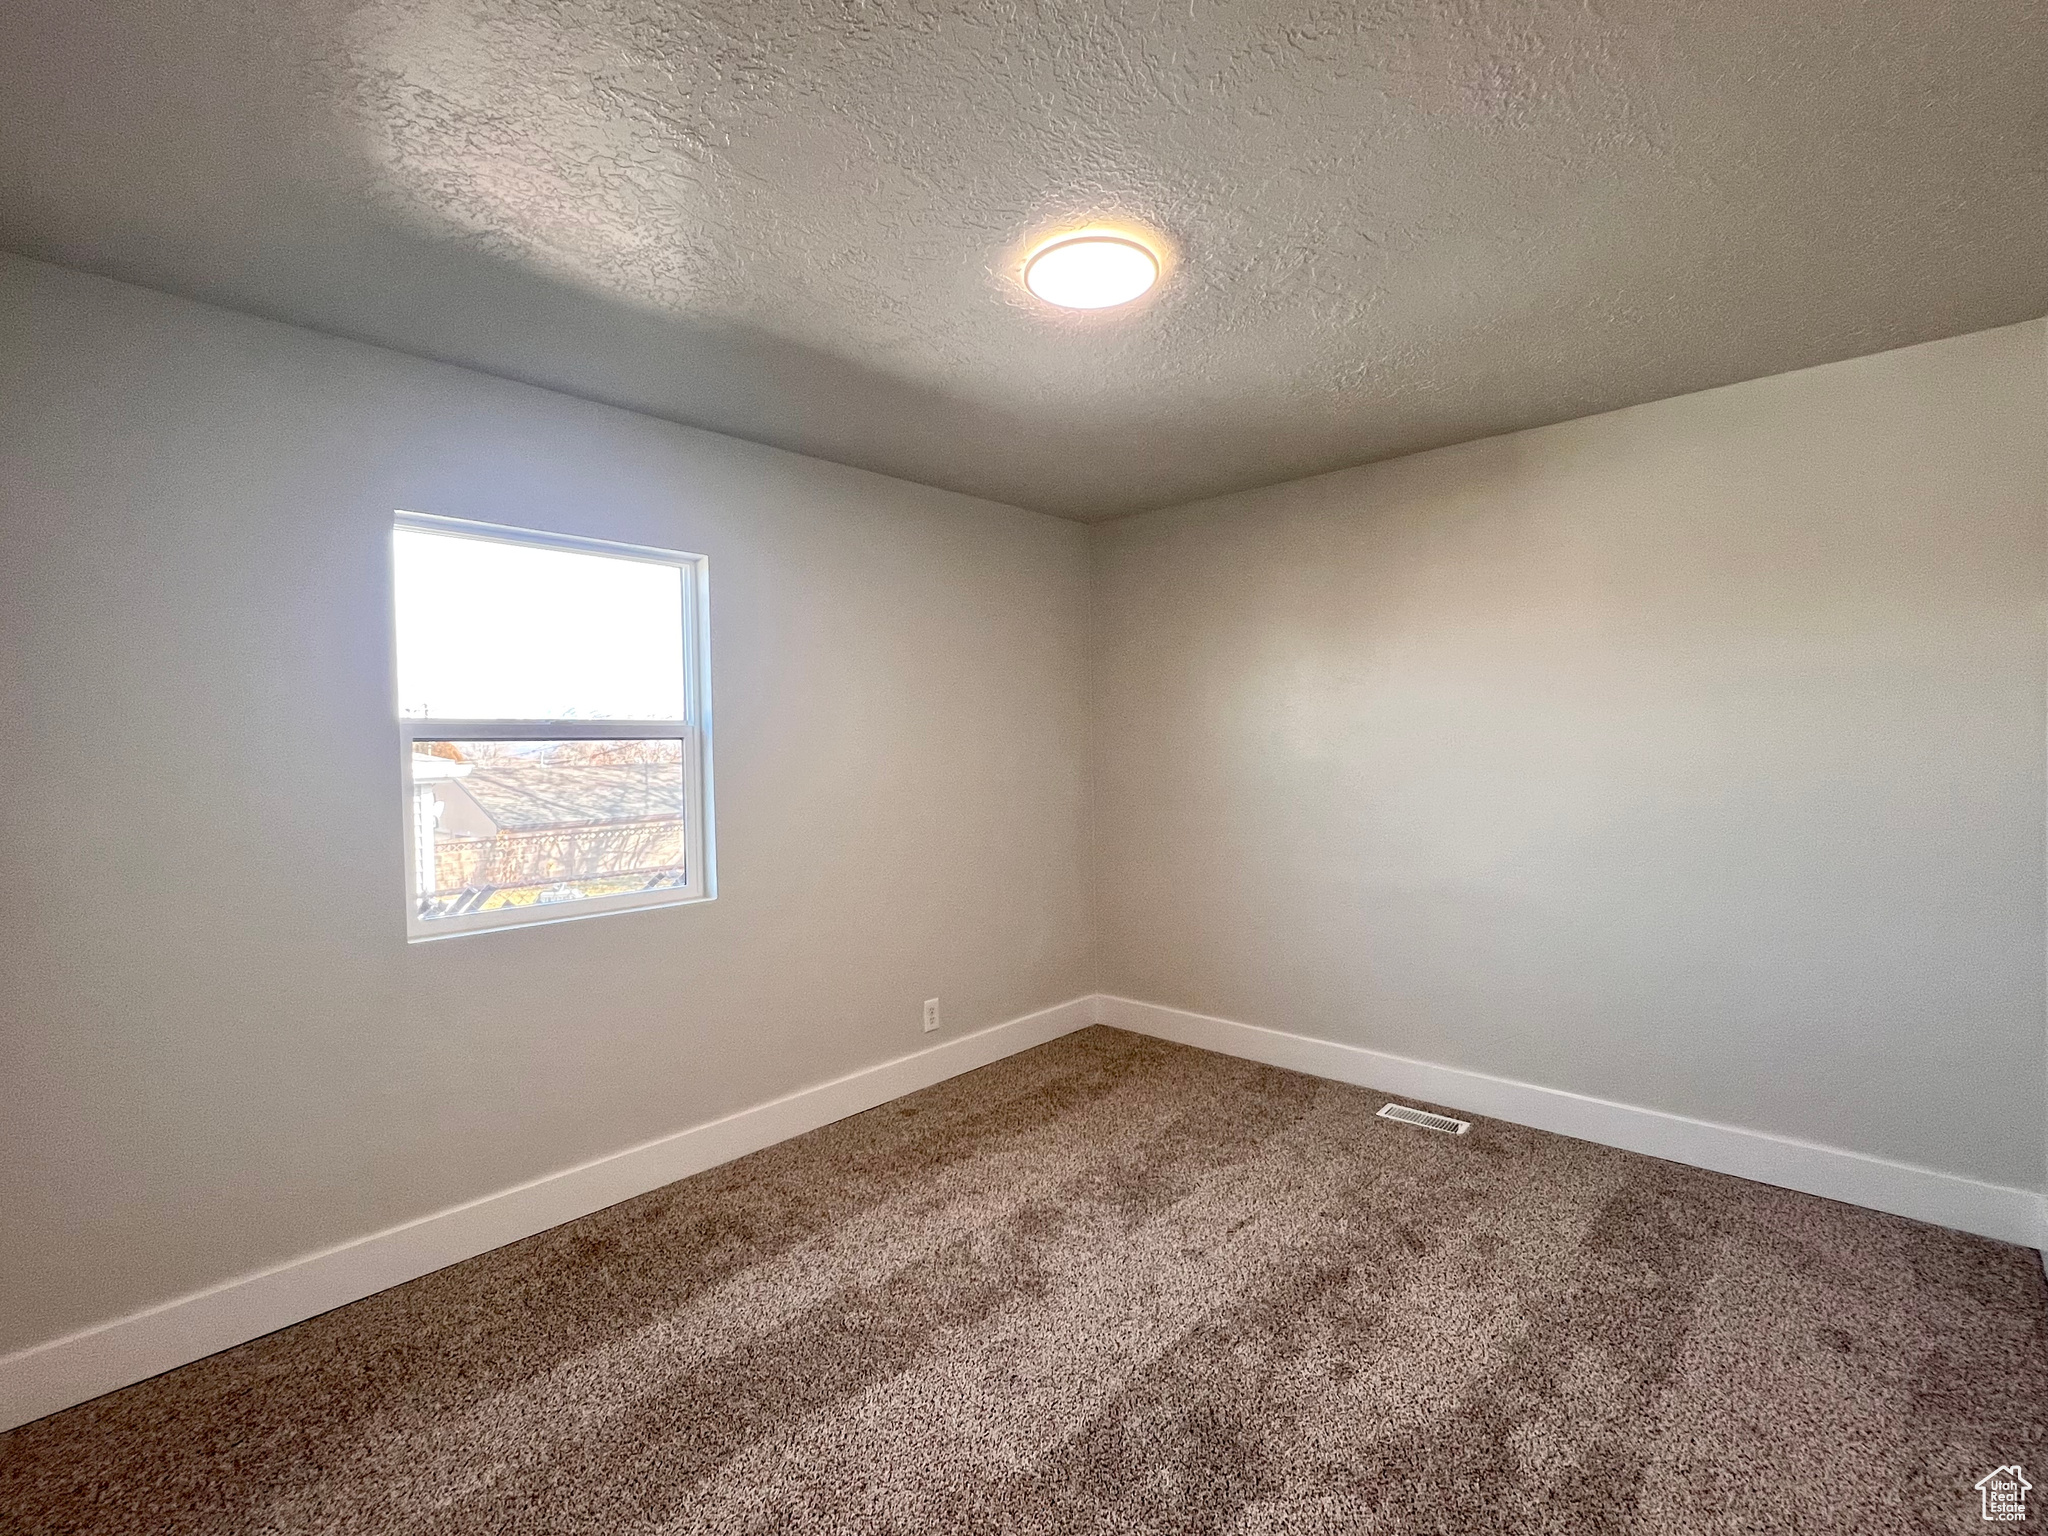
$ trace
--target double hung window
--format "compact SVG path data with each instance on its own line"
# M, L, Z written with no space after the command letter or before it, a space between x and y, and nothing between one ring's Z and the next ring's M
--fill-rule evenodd
M705 561L697 556L402 513L393 533L396 674L403 782L408 937L418 939L694 901L711 896L710 772Z

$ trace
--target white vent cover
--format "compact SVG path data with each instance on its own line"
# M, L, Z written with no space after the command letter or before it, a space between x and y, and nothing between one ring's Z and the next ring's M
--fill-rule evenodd
M1470 1123L1442 1115L1402 1105L1389 1103L1378 1112L1377 1116L1453 1135L1462 1135L1470 1131Z

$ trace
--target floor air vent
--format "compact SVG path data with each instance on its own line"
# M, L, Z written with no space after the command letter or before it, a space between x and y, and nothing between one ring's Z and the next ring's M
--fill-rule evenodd
M1462 1135L1469 1131L1471 1123L1435 1113L1391 1103L1379 1110L1377 1116L1453 1135Z

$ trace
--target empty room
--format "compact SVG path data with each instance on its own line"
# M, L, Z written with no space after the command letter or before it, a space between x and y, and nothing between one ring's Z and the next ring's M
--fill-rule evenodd
M0 27L0 1521L7 1536L692 1536L1940 1533L2048 1528L2048 14L2038 0L1409 0L1124 6L1096 0L13 0Z

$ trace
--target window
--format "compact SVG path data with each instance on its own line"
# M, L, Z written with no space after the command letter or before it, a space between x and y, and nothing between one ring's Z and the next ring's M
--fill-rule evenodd
M413 940L700 900L711 895L709 698L703 558L401 512L393 534L397 698L403 767L408 936Z

